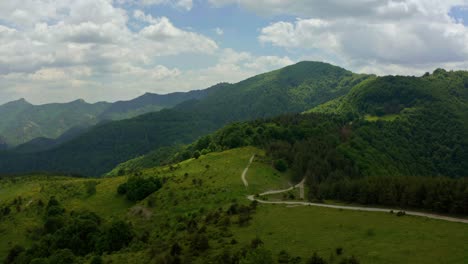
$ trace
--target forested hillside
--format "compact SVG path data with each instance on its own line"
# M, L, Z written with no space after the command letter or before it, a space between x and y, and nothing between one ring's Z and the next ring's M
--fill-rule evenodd
M366 81L356 87L347 95L333 102L337 110L330 108L330 103L318 107L308 114L288 115L276 118L228 125L211 135L202 138L171 157L172 161L179 161L217 151L252 145L264 148L274 161L274 166L281 171L289 171L293 181L298 182L305 178L309 189L309 200L316 201L334 199L353 203L386 205L422 209L444 213L468 214L468 145L467 128L468 74L464 72L448 72L437 70L434 74L421 77L381 77ZM122 164L112 173L130 173L151 165L150 157L144 157Z
M33 105L23 99L0 105L0 134L8 145L12 147L22 144L29 144L24 148L30 151L38 151L53 147L66 141L67 137L71 134L77 134L78 131L84 131L84 127L89 127L106 120L120 120L133 117L150 112L160 111L164 108L170 108L184 101L194 99L201 99L216 88L211 89L199 90L184 93L180 92L163 95L147 93L132 100L126 101L120 101L113 103L101 102L93 104L89 104L82 100L78 100L68 103L59 103L39 105ZM65 135L61 139L55 140L68 132L69 135ZM34 142L29 141L40 138L40 139Z
M338 67L323 63L315 62L304 62L275 71L260 75L235 84L219 84L214 90L201 100L192 100L184 102L172 109L144 115L131 119L99 125L81 136L54 149L40 153L29 154L7 153L0 154L0 173L19 173L31 171L56 171L97 176L110 170L118 164L160 147L189 143L201 136L209 133L232 121L247 120L265 117L271 117L282 113L301 112L332 99L346 94L355 85L370 76L366 75L357 75Z
M170 108L184 101L203 98L217 88L216 86L203 90L197 90L186 92L177 92L163 95L148 93L129 101L119 101L114 103L98 116L100 119L109 120L119 120L133 117L150 112L154 112L162 110L164 108Z
M89 104L81 100L77 100L69 103L59 104L33 105L22 99L17 101L11 102L0 106L0 134L5 140L8 145L13 146L25 143L35 138L41 137L56 138L73 127L78 125L89 126L98 123L98 115L108 107L109 103L103 103Z

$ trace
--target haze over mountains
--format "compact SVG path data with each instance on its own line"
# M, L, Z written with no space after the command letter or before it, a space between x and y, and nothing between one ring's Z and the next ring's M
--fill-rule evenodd
M43 142L58 138L65 133L72 134L77 134L77 132L103 121L112 120L119 120L134 117L149 112L158 111L164 108L169 108L174 106L181 102L192 99L200 99L209 93L209 90L193 91L185 93L174 93L163 95L147 93L137 98L127 101L119 101L114 103L100 102L92 104L88 103L81 99L66 103L58 103L39 105L34 105L23 99L0 105L0 134L7 145L11 147L26 143L31 140L40 138ZM59 139L58 142L63 142L63 139ZM31 142L34 144L39 142Z

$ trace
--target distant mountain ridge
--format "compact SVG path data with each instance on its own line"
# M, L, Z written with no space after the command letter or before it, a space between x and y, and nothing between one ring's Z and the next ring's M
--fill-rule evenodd
M23 144L28 144L30 140L39 139L32 142L28 148L38 144L44 147L50 147L55 144L53 139L57 139L64 133L75 127L81 128L93 126L104 120L120 120L134 117L138 115L160 110L164 108L169 108L174 106L185 100L200 99L208 94L211 90L198 90L187 92L179 92L162 95L149 93L128 101L119 101L114 103L100 102L92 104L88 103L81 99L76 100L68 103L55 103L40 105L34 105L26 101L24 98L1 105L0 106L0 134L3 138L4 143L12 147Z
M118 120L128 118L134 117L141 114L158 111L164 108L170 108L184 101L203 98L210 93L211 89L206 89L204 90L195 90L187 92L177 92L163 95L148 93L129 101L118 101L112 104L104 111L99 115L100 119Z

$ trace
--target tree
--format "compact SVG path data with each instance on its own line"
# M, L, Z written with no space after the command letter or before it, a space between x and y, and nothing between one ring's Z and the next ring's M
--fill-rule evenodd
M199 151L197 149L193 154L193 158L198 159L201 155Z
M176 241L172 246L170 252L171 256L179 256L182 252L182 248Z
M287 170L288 166L286 161L282 159L277 159L279 160L275 160L274 165L275 169L276 169L281 172L285 172Z
M76 259L73 253L70 249L62 249L55 251L49 258L49 263L52 264L71 264L75 263L75 259Z
M192 237L191 246L192 250L199 252L203 252L207 250L209 247L209 242L207 237L205 236L207 235L197 233Z
M240 264L269 264L274 263L274 262L271 251L268 250L262 247L260 247L253 250L251 250L246 254L245 258L241 259Z
M123 221L119 220L112 223L103 233L97 243L97 247L100 252L112 252L117 251L126 246L130 243L133 237L133 233L130 225Z
M314 252L313 256L312 257L308 259L307 264L325 264L328 262L316 253L318 252Z
M6 263L4 264L14 263L15 259L25 250L22 246L16 245L10 249L6 258L4 262Z
M103 262L102 257L100 256L94 256L92 259L90 264L102 264Z

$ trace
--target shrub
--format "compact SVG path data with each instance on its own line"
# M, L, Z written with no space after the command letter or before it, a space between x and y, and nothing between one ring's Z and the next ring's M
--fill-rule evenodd
M251 242L251 245L250 245L252 249L255 249L259 247L264 244L262 240L258 237L254 238Z
M269 264L274 263L271 251L268 250L262 247L249 251L248 253L247 253L245 258L240 261L241 264Z
M191 242L191 249L197 252L202 252L206 251L209 247L209 243L208 239L205 235L201 234L196 234L192 237Z
M22 246L16 245L10 249L6 258L4 261L5 264L14 263L15 259L25 250Z
M100 237L97 243L97 247L100 252L112 252L117 251L128 245L131 241L133 237L133 233L130 225L122 221L115 221L106 229Z
M339 255L337 256L342 255L343 251L343 248L341 247L339 247L335 249L336 255Z
M101 256L94 256L91 261L90 264L101 264L103 263L102 258Z
M308 258L307 264L325 264L328 262L316 253L318 252L314 252L313 256L309 259Z
M274 165L275 169L281 172L285 172L288 168L287 162L286 161L282 159L279 159L274 161Z
M88 196L92 196L92 195L96 194L96 187L98 183L95 181L89 181L85 182L85 184L86 192Z
M56 251L55 251L52 256L49 257L49 263L52 264L70 264L75 263L75 257L71 250L67 249L61 249Z
M142 200L154 192L158 190L162 187L162 182L159 178L153 177L148 178L138 177L130 177L127 182L122 184L118 186L117 192L121 195L126 195L127 199L134 202Z
M352 256L351 257L345 258L339 262L341 263L339 264L358 264L360 263L358 259L356 257Z

